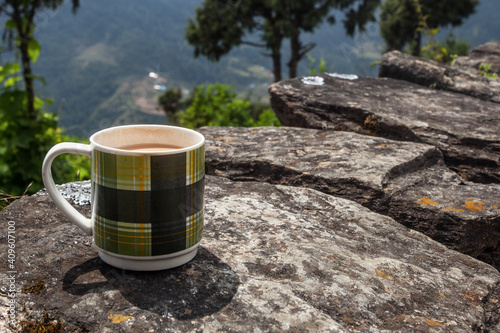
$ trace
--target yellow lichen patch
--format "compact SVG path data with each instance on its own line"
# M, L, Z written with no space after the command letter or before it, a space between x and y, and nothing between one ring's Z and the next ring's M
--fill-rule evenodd
M439 293L438 295L444 298L446 297L443 293Z
M429 198L424 197L420 199L422 201L415 201L416 204L423 205L425 206L426 205L438 206L438 203L434 202Z
M364 126L367 128L376 128L378 125L377 121L376 121L372 115L368 115L364 122Z
M384 273L384 272L377 268L376 271L377 276L393 281L394 281L394 277L392 275Z
M498 206L494 205L493 208L494 209L498 209Z
M111 314L107 317L110 319L111 319L113 324L117 324L127 320L131 318L131 316L126 316L119 314Z
M470 211L485 210L484 203L479 201L475 201L471 200L472 201L465 201L464 205L463 206L467 208Z
M259 131L255 130L253 130L249 133L254 134L258 132Z
M465 212L465 210L460 208L452 207L448 207L441 209L444 211L450 211L461 212Z
M322 136L325 136L327 134L323 132L318 135Z
M437 326L441 326L444 325L436 321L429 319L425 318L425 322L430 326L436 327Z
M383 147L387 145L384 143L377 145L381 147Z

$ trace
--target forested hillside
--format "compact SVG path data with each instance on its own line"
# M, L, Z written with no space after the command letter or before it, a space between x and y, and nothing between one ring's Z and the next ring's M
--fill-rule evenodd
M262 54L260 49L244 46L231 52L218 63L210 62L203 58L193 58L193 50L184 39L184 29L188 19L194 17L194 8L202 1L198 0L173 1L163 0L136 1L132 0L110 1L87 0L82 2L76 15L72 14L70 6L66 4L54 12L48 12L39 19L37 37L43 49L34 69L36 74L45 77L46 85L40 90L44 96L54 98L53 112L62 112L60 124L70 133L82 136L88 136L100 129L114 125L138 122L163 123L166 116L157 110L157 116L140 111L155 112L154 106L158 92L153 88L158 80L148 74L153 71L166 80L165 85L190 90L199 84L219 82L234 85L238 92L245 94L252 92L254 96L267 96L266 87L272 82L270 59ZM328 70L370 76L377 76L377 68L369 68L372 62L380 58L383 44L376 24L370 24L366 32L353 38L346 37L342 23L343 13L337 13L337 23L333 26L326 23L313 34L305 36L304 41L313 41L319 45L309 53L317 60L315 66L324 58ZM498 37L500 29L499 5L497 0L482 0L477 12L462 27L454 29L455 36L471 40L472 47ZM300 62L299 75L305 75L312 64L306 60ZM285 44L283 51L285 60L288 52Z

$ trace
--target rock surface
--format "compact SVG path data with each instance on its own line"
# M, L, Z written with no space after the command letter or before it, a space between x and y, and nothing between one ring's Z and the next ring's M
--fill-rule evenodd
M325 74L313 76L319 84L311 84L314 80L299 78L278 82L270 86L271 104L282 124L288 126L335 130L347 130L363 134L374 135L402 141L420 142L430 144L438 148L443 152L446 164L451 168L461 174L464 179L484 183L500 183L500 107L498 103L488 102L460 94L427 88L405 81L387 78L363 78L347 79Z
M396 51L385 53L382 57L379 73L379 77L387 77L404 80L435 89L444 90L461 93L488 101L500 103L500 81L496 79L492 79L477 75L477 70L473 73L453 66L449 66L426 59L416 57Z
M444 166L442 154L435 147L419 143L397 141L347 132L279 127L246 128L206 127L199 130L207 138L206 163L208 173L242 181L253 180L311 188L333 195L353 200L377 212L391 216L404 225L419 231L452 248L481 259L500 268L500 184L477 184L464 181Z
M432 165L442 159L442 154L433 146L417 143L392 141L387 139L360 135L355 133L331 131L323 131L290 127L234 128L228 127L204 127L199 130L207 139L206 158L207 172L237 180L257 180L299 186L308 186L332 194L352 199L372 208L384 195L384 187L392 179L398 176L421 168L425 165Z
M388 200L388 209L385 213L409 228L415 229L452 248L489 263L500 269L500 186L496 184L477 184L463 181L457 174L448 169L441 163L425 169L418 170L409 174L403 175L391 181L385 189Z
M354 202L305 188L254 182L234 182L222 177L207 176L206 227L199 254L190 263L172 270L145 273L125 271L104 264L89 244L90 238L80 236L81 232L57 211L48 195L26 197L15 202L0 214L1 225L13 220L16 227L16 283L19 289L45 282L38 292L18 293L19 315L33 321L47 313L50 318L59 318L68 329L92 332L109 332L264 331L329 332L348 331L463 332L500 330L499 295L500 273L489 265L448 249L420 233L408 229L390 218L374 213ZM1 249L2 260L6 261L6 236L2 233ZM78 207L88 214L89 205ZM6 279L5 273L1 273L3 284Z
M456 59L456 63L460 68L471 71L477 74L480 64L492 64L490 71L500 74L500 42L488 42L477 47L469 52L469 56L465 57L459 57Z

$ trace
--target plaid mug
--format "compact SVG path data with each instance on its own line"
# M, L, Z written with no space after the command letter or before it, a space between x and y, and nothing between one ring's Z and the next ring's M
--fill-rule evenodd
M198 132L180 127L157 125L130 125L109 128L96 133L90 137L90 145L75 143L61 143L54 146L46 155L42 169L42 176L46 189L58 208L73 222L89 235L93 235L93 241L102 260L111 265L119 268L142 271L167 269L181 265L191 260L196 254L203 230L203 202L205 167L204 136ZM65 200L55 186L51 173L51 165L54 158L63 153L76 153L91 157L91 219L86 218L82 215Z

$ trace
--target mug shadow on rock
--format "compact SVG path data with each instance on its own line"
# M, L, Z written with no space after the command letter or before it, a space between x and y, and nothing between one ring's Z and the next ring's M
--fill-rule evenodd
M90 293L97 293L109 290L119 290L123 296L131 305L166 316L170 316L180 319L193 319L217 312L229 304L236 293L240 283L240 278L229 266L205 248L200 246L197 254L193 260L179 267L167 270L148 272L139 272L120 269L110 266L102 261L98 256L68 270L63 279L63 290L73 295L84 295ZM99 273L93 271L99 271L102 276L97 280L108 280L104 281L85 283L74 282L78 279L84 281L84 275L89 274L95 275Z

